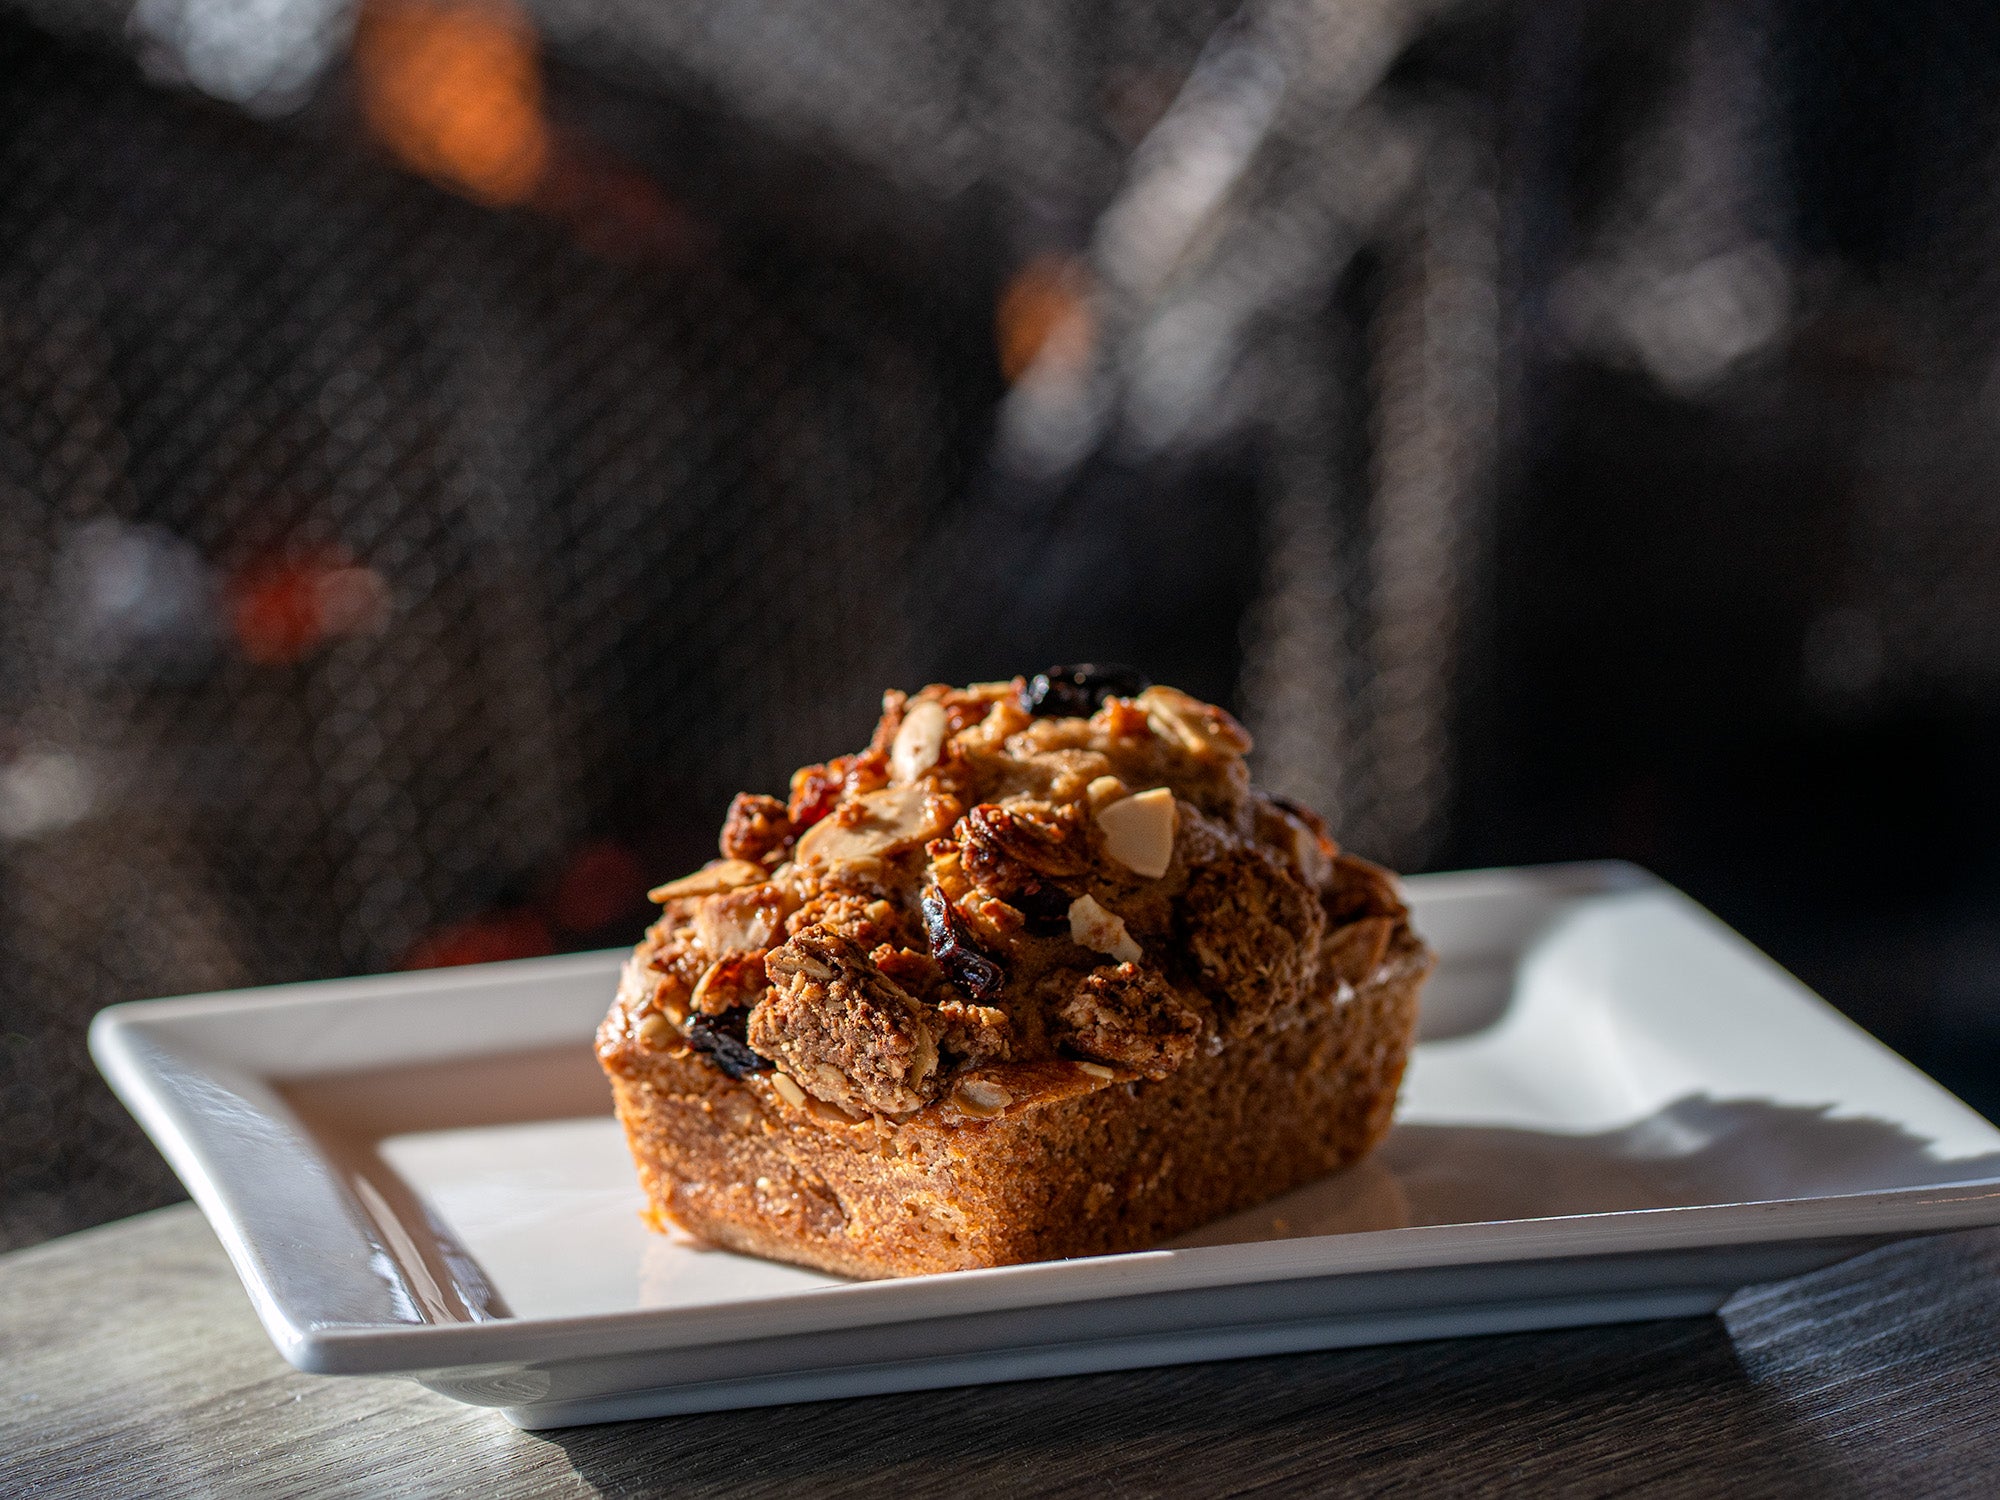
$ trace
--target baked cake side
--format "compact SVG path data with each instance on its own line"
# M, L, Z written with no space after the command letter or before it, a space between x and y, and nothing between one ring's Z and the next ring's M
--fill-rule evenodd
M739 796L723 832L721 860L654 893L664 912L630 960L598 1044L653 1211L720 1245L856 1276L898 1275L1137 1248L1283 1192L1367 1152L1387 1129L1430 962L1385 871L1341 853L1313 815L1249 789L1246 735L1225 712L1167 688L1079 677L891 693L869 749L795 775L790 799Z

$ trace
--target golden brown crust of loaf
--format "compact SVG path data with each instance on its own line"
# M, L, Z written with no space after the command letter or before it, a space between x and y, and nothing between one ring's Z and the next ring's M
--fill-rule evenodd
M789 1102L768 1073L734 1081L687 1052L655 1055L643 1070L613 1076L617 1103L652 1209L714 1245L863 1279L949 1271L1143 1248L1292 1189L1364 1156L1387 1132L1430 955L1407 934L1378 977L1292 1027L1270 1028L1155 1081L1059 1061L984 1070L1017 1100L990 1120L972 1120L936 1104L896 1121L871 1115L849 1117L813 1098Z
M665 909L632 958L598 1042L653 1211L720 1245L862 1277L907 1274L1136 1248L1282 1192L1364 1154L1387 1128L1430 961L1386 872L1340 851L1315 815L1250 790L1242 729L1222 711L1165 688L1108 700L1090 717L1031 717L1014 682L889 695L869 750L797 773L789 802L746 794L730 808L719 861L654 893Z

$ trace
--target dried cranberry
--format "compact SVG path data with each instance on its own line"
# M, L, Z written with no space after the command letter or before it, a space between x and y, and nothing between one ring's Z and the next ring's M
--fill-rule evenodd
M1099 664L1089 663L1054 667L1035 676L1023 691L1022 707L1035 716L1090 716L1110 697L1132 697L1148 689L1151 682L1133 667L1112 663Z
M840 797L845 767L837 761L829 764L805 767L793 774L788 807L788 817L794 828L803 831L829 814Z
M937 886L928 886L921 896L921 907L931 955L972 999L983 1002L998 997L1004 989L1005 973L999 964L977 949L951 905Z
M706 1055L730 1077L739 1080L753 1073L771 1070L774 1065L752 1049L747 1042L748 1007L739 1007L714 1016L698 1013L689 1014L683 1031L690 1046Z

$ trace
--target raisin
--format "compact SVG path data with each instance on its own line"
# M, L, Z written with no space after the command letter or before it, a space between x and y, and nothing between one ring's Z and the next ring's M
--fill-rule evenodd
M1073 898L1060 887L1048 883L1036 882L1008 894L1008 902L1022 913L1028 930L1038 936L1054 936L1067 934L1070 930L1069 911Z
M1037 717L1086 717L1094 713L1108 697L1133 697L1150 687L1149 679L1132 667L1116 663L1086 664L1053 667L1036 675L1022 692L1022 708Z
M753 1050L747 1042L748 1007L739 1007L715 1016L698 1013L690 1014L683 1029L686 1039L692 1048L705 1054L729 1077L740 1080L751 1074L771 1070L774 1064Z
M1005 975L1000 965L977 948L941 890L933 884L924 890L921 901L925 929L932 957L944 968L953 981L973 999L982 1003L998 997L1004 989Z

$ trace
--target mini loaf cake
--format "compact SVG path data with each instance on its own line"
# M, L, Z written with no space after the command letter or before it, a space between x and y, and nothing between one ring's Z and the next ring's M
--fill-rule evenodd
M717 862L651 893L664 910L628 963L597 1043L653 1214L721 1246L865 1278L1137 1249L1295 1187L1366 1153L1387 1130L1430 960L1386 871L1340 851L1314 814L1249 788L1245 732L1225 711L1118 669L1074 668L1026 680L889 693L870 748L796 773L788 801L745 793L730 806Z

